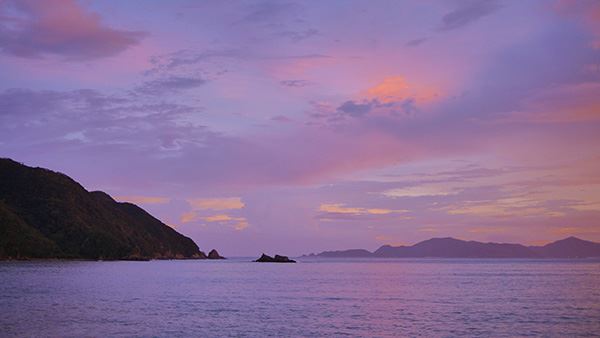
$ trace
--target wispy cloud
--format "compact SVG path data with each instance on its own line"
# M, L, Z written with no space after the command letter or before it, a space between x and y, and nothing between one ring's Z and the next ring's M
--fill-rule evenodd
M401 197L423 197L442 196L446 196L459 193L459 191L454 190L446 188L442 185L421 185L417 186L402 188L391 189L383 192L382 194L388 197L400 198Z
M147 81L135 88L135 92L147 95L155 96L159 96L176 92L183 90L191 89L199 87L207 83L205 79L198 77L170 76Z
M379 208L349 207L342 203L324 203L326 204L321 204L318 211L317 219L324 220L363 220L367 219L374 220L380 218L390 218L391 215L394 218L398 218L397 214L403 214L408 212L408 210L398 210Z
M496 0L488 0L472 1L466 0L459 2L458 1L459 7L445 15L442 19L442 22L439 29L444 31L457 29L470 24L484 17L493 13L502 7L499 4Z
M208 210L229 210L240 209L244 208L245 204L240 197L230 197L228 198L207 198L189 199L188 202L193 209Z
M311 84L309 81L303 80L282 80L284 81L280 81L280 84L287 87L303 87L307 86Z
M232 226L237 230L242 230L249 226L248 222L244 217L238 216L233 216L224 213L216 214L208 214L206 213L217 211L239 211L245 207L245 203L238 197L230 197L226 198L206 198L188 199L187 202L192 209L180 215L180 223L189 223L201 221L210 222L208 223L215 222Z
M249 223L245 217L236 217L225 214L218 214L216 215L206 216L202 218L204 221L212 223L218 223L233 227L234 230L239 231L243 230L249 227Z
M411 40L406 43L406 46L411 47L416 47L426 42L429 38L421 38L417 39Z

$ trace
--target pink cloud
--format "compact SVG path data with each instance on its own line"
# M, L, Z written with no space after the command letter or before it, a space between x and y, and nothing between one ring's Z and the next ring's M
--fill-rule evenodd
M209 198L191 199L187 202L196 210L223 210L242 209L245 205L241 198L237 197L233 197L229 198Z
M431 101L439 95L438 91L434 88L415 84L407 82L405 78L401 76L391 76L385 78L379 83L366 91L365 96L372 99L376 99L384 103L397 102L411 98L415 99L418 103Z
M146 35L142 32L136 31L119 30L103 25L99 14L88 12L75 1L71 0L21 1L8 1L0 2L0 45L3 52L16 56L28 58L38 58L50 55L57 56L71 60L88 60L111 56L115 55L136 44Z
M590 0L559 0L554 3L553 8L555 11L562 15L569 16L578 20L591 31L595 38L591 46L596 49L600 49L600 4L598 1Z
M365 221L366 220L372 221L386 219L393 219L397 220L402 219L410 219L410 216L402 216L398 215L409 211L400 209L400 210L384 208L371 208L348 206L342 203L322 203L319 207L316 218L323 221L357 220Z
M555 86L538 91L522 101L521 108L517 111L504 114L499 118L498 122L505 123L512 123L516 122L525 123L571 123L592 122L600 120L600 98L598 94L600 91L600 84L593 82L583 82L585 83L570 84L559 86Z

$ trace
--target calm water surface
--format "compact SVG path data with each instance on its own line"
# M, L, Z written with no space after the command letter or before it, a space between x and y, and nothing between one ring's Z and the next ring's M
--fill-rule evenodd
M462 260L384 260L302 261L297 264L260 264L239 260L213 261L90 262L0 262L0 336L199 336L206 337L229 336L428 336L550 336L563 337L600 335L600 261Z

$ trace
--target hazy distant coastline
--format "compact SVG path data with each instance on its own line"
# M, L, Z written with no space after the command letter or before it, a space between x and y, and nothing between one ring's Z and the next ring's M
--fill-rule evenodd
M316 258L583 258L600 257L600 243L591 242L574 237L564 239L541 246L527 246L520 244L496 243L486 243L474 241L467 241L450 238L434 238L409 246L396 246L384 245L373 252L363 249L355 249L332 251L325 251L317 254L303 255L303 258L311 257Z

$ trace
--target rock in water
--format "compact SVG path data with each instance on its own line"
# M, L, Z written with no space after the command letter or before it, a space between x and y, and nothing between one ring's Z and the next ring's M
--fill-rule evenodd
M274 260L273 257L271 257L263 253L260 258L254 261L257 262L272 262Z
M214 249L210 251L208 255L208 259L225 259L225 257L220 256L216 249Z
M259 259L255 260L255 262L260 262L281 263L296 263L296 261L290 259L286 256L275 255L275 257L272 257L267 255L263 253Z

